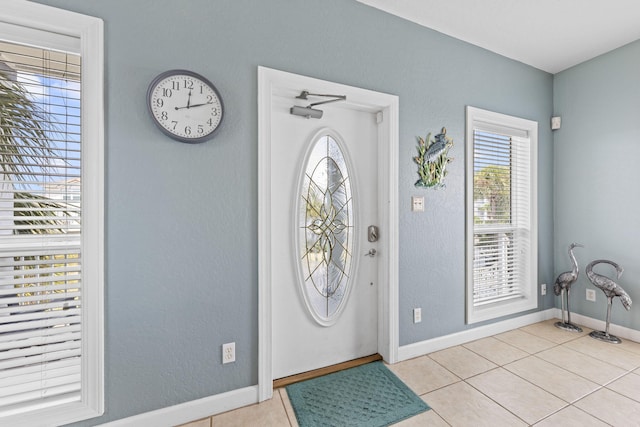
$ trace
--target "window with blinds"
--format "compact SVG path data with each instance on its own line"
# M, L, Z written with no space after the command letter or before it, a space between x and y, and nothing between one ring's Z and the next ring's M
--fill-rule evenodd
M537 123L517 118L468 107L467 114L467 311L468 324L537 307L537 237L535 184L537 133Z
M82 215L81 206L80 87L79 56L4 42L0 42L0 190L0 348L0 394L0 407L7 411L27 405L44 393L49 398L79 399L81 341L80 337L82 293L80 239ZM43 390L42 371L47 370L47 390Z
M17 420L29 424L30 415L36 424L45 414L62 423L83 419L97 413L89 402L95 372L102 371L91 358L89 348L96 348L89 331L96 331L96 315L102 316L102 312L91 313L101 289L101 272L96 273L96 256L102 257L101 250L94 254L91 250L101 232L95 217L85 222L85 214L97 214L95 200L85 201L83 196L93 189L102 195L101 181L93 175L103 173L101 166L95 170L85 159L86 135L97 135L94 129L85 133L83 67L81 38L0 21L0 424ZM10 12L40 15L44 11L37 6L18 6ZM94 147L89 150L89 159L96 158ZM91 141L101 150L102 140Z

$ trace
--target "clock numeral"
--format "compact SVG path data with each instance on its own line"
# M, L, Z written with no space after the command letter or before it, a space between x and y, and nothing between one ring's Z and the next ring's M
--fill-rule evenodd
M177 90L179 91L180 89L180 85L178 81L173 81L172 84L172 89Z
M187 135L191 135L191 128L190 126L186 126L184 130L184 133Z
M161 116L162 120L167 120L168 118L168 113L166 111L162 111Z
M219 109L218 108L214 108L213 107L212 112L214 116L218 116L219 113Z
M204 86L202 85L200 85L200 94L201 94L205 93L203 92Z
M213 98L212 95L207 95L207 103L211 103L213 102Z
M162 106L163 108L164 103L163 99L159 98L157 98L155 102L157 107L161 108Z
M172 90L167 88L162 88L162 96L165 97L171 97L172 95Z
M191 80L184 79L184 88L187 89L193 89L194 85L194 82Z
M204 133L204 129L202 125L198 125L198 134L200 134Z
M210 126L213 126L213 121L210 117L209 119L206 123Z
M172 126L172 130L175 130L178 123L177 121L171 121Z

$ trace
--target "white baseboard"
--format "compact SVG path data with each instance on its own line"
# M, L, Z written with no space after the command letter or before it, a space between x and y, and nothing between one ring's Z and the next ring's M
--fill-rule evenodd
M561 319L561 310L556 307L543 311L483 326L428 340L400 347L398 353L398 361L407 360L450 347L462 344L546 320L553 319ZM572 323L596 330L605 330L605 321L592 318L571 312ZM640 331L610 323L610 333L624 339L640 342Z
M195 400L130 417L103 424L101 426L112 427L170 427L186 423L238 408L250 405L258 402L258 386L252 386Z
M539 322L558 317L560 312L558 309L553 308L542 311L474 328L420 342L414 343L400 347L398 353L398 361L407 360L450 347L462 344L497 334Z
M604 331L607 323L603 320L599 320L575 313L571 313L571 322L598 331ZM630 341L640 342L640 331L633 329L613 324L610 324L609 333L623 339L632 340ZM560 309L555 309L559 312L556 317L560 318L561 314Z

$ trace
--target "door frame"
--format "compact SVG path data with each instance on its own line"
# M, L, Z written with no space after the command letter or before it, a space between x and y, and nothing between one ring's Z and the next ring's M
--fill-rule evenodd
M399 260L398 237L399 220L398 201L399 105L399 96L382 93L259 66L258 73L258 292L258 401L268 400L273 396L272 349L272 332L271 231L271 132L272 120L271 111L274 94L285 92L298 93L304 89L314 93L334 93L348 96L342 106L375 113L378 126L378 206L381 235L379 242L378 289L378 319L377 324L378 352L387 363L395 363L398 359L399 337L398 268Z

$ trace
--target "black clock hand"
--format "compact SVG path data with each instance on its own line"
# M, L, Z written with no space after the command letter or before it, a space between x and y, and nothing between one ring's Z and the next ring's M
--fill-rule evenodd
M206 102L208 103L203 103L191 105L191 108L197 107L205 105L213 104L213 102Z
M175 110L178 110L187 108L191 108L198 107L200 106L213 104L213 102L206 102L208 103L204 103L196 104L184 107L175 107Z

